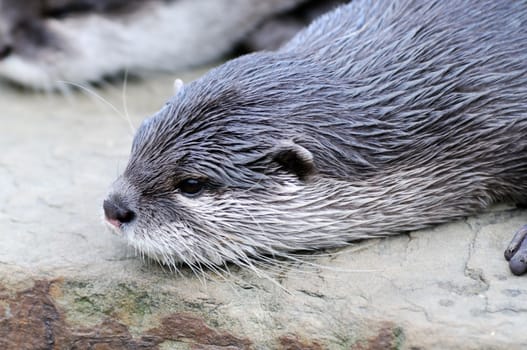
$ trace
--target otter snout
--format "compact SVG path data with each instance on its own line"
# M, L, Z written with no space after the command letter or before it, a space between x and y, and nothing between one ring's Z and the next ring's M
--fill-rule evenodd
M132 222L136 218L136 213L131 209L119 198L111 195L108 199L104 200L103 204L103 208L106 220L112 225L119 229L124 224Z

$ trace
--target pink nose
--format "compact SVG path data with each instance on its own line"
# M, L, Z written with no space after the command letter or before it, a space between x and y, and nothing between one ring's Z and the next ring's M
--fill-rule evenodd
M117 228L120 228L122 224L129 223L135 219L135 214L128 206L121 201L116 198L109 198L103 202L103 207L106 219L108 222Z
M114 219L108 219L107 217L106 221L115 227L118 228L120 228L121 224L122 223L118 220Z

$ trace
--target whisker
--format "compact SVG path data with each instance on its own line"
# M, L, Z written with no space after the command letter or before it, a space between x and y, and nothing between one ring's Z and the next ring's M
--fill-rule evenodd
M127 116L127 115L123 114L117 107L97 93L92 89L89 88L82 84L68 81L64 81L60 80L58 82L60 83L69 85L74 86L87 93L91 96L94 97L101 102L107 106L116 113L120 117L130 125L132 129L132 132L134 132L133 125L131 125L131 122Z
M132 134L135 134L136 129L133 124L130 117L127 105L127 94L128 74L128 69L125 69L124 74L123 80L122 99L124 116L125 116L131 130Z

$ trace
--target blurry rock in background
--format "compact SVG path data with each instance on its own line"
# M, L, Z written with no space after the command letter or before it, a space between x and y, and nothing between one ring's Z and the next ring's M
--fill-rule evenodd
M144 76L158 72L175 72L212 62L230 54L239 54L255 50L276 49L317 16L346 1L330 0L105 0L0 0L0 78L15 84L40 90L62 90L77 84L93 84L118 76L125 71L132 76Z
M291 10L286 12L277 14L268 18L263 21L240 42L239 49L243 52L247 52L263 50L275 50L290 39L300 30L308 25L316 18L342 4L349 2L345 0L313 0L309 1L305 1Z

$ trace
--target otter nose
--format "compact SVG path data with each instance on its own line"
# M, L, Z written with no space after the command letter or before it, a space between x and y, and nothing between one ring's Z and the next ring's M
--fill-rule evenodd
M103 202L103 207L106 219L110 223L118 228L123 224L131 222L135 218L136 214L123 203L117 200L108 199Z

